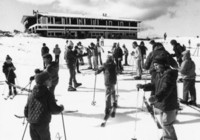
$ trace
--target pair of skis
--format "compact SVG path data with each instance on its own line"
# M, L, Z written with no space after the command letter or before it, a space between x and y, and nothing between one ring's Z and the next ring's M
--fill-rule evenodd
M15 99L13 98L17 95L9 95L3 99L7 100L10 99L12 99L10 100Z

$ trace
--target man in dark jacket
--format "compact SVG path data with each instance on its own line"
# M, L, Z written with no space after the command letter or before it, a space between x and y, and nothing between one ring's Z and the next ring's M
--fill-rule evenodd
M16 76L15 72L14 72L16 69L12 62L12 58L8 55L6 56L6 60L3 65L3 72L5 75L7 82L10 83L15 84L15 80ZM9 89L9 92L8 97L13 95L13 96L17 94L16 88L14 87L13 86L14 94L12 92L12 86L10 85L8 85Z
M148 91L153 90L155 94L150 96L149 100L159 111L160 109L161 120L163 131L163 135L161 139L164 140L177 140L177 137L174 129L173 124L176 118L176 113L178 108L177 89L177 85L176 83L178 75L178 71L172 69L168 66L166 57L161 57L159 56L154 59L154 66L156 71L155 80L152 82L147 84L141 85L143 84L137 84L137 88L141 88L145 90L143 91Z
M30 124L30 135L32 140L51 140L49 128L49 124L51 120L51 115L53 114L57 114L61 113L64 109L63 105L58 106L55 101L55 99L53 95L48 89L47 87L51 85L51 80L50 76L48 72L42 72L38 74L37 74L35 78L36 84L33 89L33 92L29 95L27 103L24 110L24 114Z
M69 70L70 77L69 80L69 84L68 91L76 91L76 88L82 85L82 84L77 82L76 79L76 73L75 71L77 58L84 56L87 56L87 53L82 55L78 55L72 50L74 45L72 41L70 41L69 45L68 45L66 50L65 51L64 58L67 64L67 66ZM74 84L74 88L72 85L72 80Z
M119 43L117 43L116 46L113 51L113 55L115 62L117 66L117 69L118 73L122 73L123 69L123 67L121 63L123 59L123 52L121 48Z
M115 64L112 56L110 55L109 54L106 61L95 73L95 74L99 74L100 73L103 71L104 72L104 76L106 91L106 101L105 114L105 118L109 115L111 110L112 106L115 106L116 108L117 104L115 91L115 87L117 79L117 69L116 64ZM114 115L115 114L111 115L114 116Z
M170 54L173 56L171 57L176 57L177 59L177 61L179 65L180 66L182 62L182 52L186 50L184 50L184 47L183 47L175 40L171 40L170 42L173 47L174 54Z
M41 49L41 56L44 57L42 56L46 54L49 53L49 49L46 45L46 43L43 43L43 47ZM44 70L45 68L46 67L44 61L43 64Z

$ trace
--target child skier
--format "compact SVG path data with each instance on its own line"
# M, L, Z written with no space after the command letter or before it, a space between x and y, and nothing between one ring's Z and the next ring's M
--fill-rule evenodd
M7 82L8 82L9 91L8 97L14 95L13 96L17 95L17 92L15 87L13 87L14 93L13 95L12 91L12 87L13 86L9 85L9 83L14 84L15 84L15 82L16 74L14 72L16 69L12 62L12 58L8 55L6 56L6 60L3 65L3 72L5 75Z
M110 113L112 113L111 116L113 117L115 116L115 112L111 112L112 107L117 107L117 103L115 91L115 86L117 79L117 68L116 64L115 64L112 56L110 55L108 55L106 62L99 68L98 69L95 73L96 75L102 72L103 71L104 71L104 75L106 91L106 98L105 115L104 120L105 120L109 117Z
M61 113L64 109L63 105L58 106L55 101L55 99L53 95L48 89L47 86L48 88L51 84L51 81L50 76L48 72L41 72L35 76L35 80L36 84L33 89L33 92L29 95L27 103L24 110L25 118L26 116L27 120L30 124L30 135L32 140L51 140L50 136L49 125L49 124L51 120L51 115L53 114L57 114Z
M193 60L191 59L190 52L191 51L187 50L182 53L183 57L182 56L183 63L182 61L181 66L179 70L179 71L182 75L183 85L183 100L179 101L186 104L188 104L195 105L196 107L196 97L195 80L196 75L195 70L195 64ZM191 98L191 99L188 103L188 94L190 94Z

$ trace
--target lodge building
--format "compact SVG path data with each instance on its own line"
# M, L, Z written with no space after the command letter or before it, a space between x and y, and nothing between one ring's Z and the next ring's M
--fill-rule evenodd
M140 28L139 24L142 22L131 19L125 18L119 18L109 17L105 14L103 14L103 16L98 17L83 15L59 14L61 13L52 13L33 11L33 15L29 16L25 15L22 17L22 21L21 21L24 26L26 31L32 33L37 33L41 35L41 36L50 37L54 37L75 38L96 38L100 36L102 36L105 38L115 38L132 39L136 39Z

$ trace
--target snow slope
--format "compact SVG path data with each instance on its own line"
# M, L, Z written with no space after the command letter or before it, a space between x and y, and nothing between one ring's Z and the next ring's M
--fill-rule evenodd
M66 134L68 140L77 140L81 139L88 140L129 140L135 137L139 140L159 140L162 134L162 130L158 130L150 115L145 110L142 100L143 94L148 98L150 93L141 91L137 92L135 86L138 83L145 83L145 81L132 81L133 76L129 74L119 75L118 77L119 107L115 118L110 118L105 128L99 127L104 117L105 97L105 91L103 74L97 75L96 96L95 101L97 102L95 106L91 105L94 89L94 71L81 70L82 74L77 74L77 80L83 84L76 92L67 92L69 74L63 58L66 39L35 37L28 37L16 36L12 38L6 37L0 38L0 48L1 52L0 59L0 64L1 68L7 54L11 56L14 64L17 68L16 72L17 76L16 83L23 87L27 85L29 81L29 77L33 75L36 67L42 69L42 59L40 53L42 43L46 43L49 48L51 53L55 45L58 44L62 52L60 58L59 82L55 92L58 104L63 104L65 108L64 115ZM16 114L23 116L23 111L27 98L27 92L22 92L23 95L16 96L13 100L4 100L4 97L8 94L8 89L7 85L0 85L0 90L2 95L0 99L0 140L20 140L24 131L25 125L22 125L23 119L19 119L13 116ZM184 108L177 117L177 121L175 125L175 129L179 140L186 140L190 139L195 140L199 140L200 118L200 113L183 105ZM59 135L61 140L64 140L62 121L61 115L54 115L50 126L51 136L52 140L59 140ZM132 45L133 40L109 40L105 39L105 44L103 56L104 61L108 50L110 50L113 42L118 42L127 46L130 53L132 50ZM198 38L176 38L178 41L187 46L189 39L192 41L191 55L196 49L196 44L200 42ZM79 41L81 41L84 46L88 46L92 41L97 42L93 39L86 39L84 40L73 40L75 44ZM199 57L193 55L193 59L196 63L196 70L197 74L200 74L200 70ZM172 38L168 38L168 41L156 40L163 42L168 51L172 52L172 48L169 42ZM196 83L197 95L197 101L200 102L199 87L200 83ZM125 71L130 72L135 70L133 66L125 67ZM30 140L29 129L27 129L24 140ZM179 96L182 97L182 84L178 84L179 90ZM148 48L148 53L151 51L151 47L148 42L144 41ZM5 80L3 73L0 73L0 82ZM133 65L133 59L129 55L129 63ZM73 111L78 109L78 112L68 113L68 111ZM85 68L88 66L80 66L80 70ZM22 91L18 90L19 94Z

